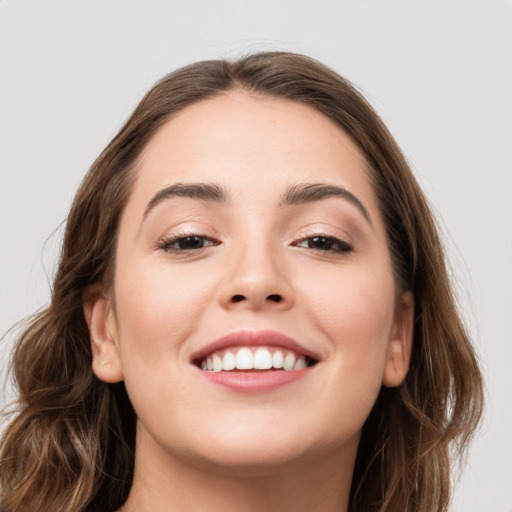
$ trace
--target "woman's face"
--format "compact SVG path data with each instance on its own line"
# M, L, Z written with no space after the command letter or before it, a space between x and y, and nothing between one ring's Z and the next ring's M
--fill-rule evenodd
M411 335L412 301L407 293L398 304L384 226L362 154L348 136L324 116L308 106L283 99L254 96L235 91L191 105L165 124L147 145L138 164L137 178L120 223L112 301L101 297L85 306L91 326L94 353L110 365L94 365L97 376L110 382L123 378L138 418L138 448L155 457L170 457L214 467L252 468L329 456L354 458L360 431L382 385L399 385L407 370Z

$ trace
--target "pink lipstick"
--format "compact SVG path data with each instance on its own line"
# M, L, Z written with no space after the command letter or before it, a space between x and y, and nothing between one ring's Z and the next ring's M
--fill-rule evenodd
M213 383L238 391L253 393L269 391L286 384L293 382L306 376L319 359L318 355L291 338L276 331L268 330L264 331L241 331L229 334L214 341L201 349L192 356L192 362L199 370L202 376Z

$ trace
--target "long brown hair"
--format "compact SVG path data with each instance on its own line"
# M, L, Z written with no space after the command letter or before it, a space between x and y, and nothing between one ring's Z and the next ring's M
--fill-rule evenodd
M97 281L108 286L113 276L119 220L134 179L133 169L142 150L157 130L177 112L195 102L235 88L285 98L308 104L328 117L350 136L366 156L369 172L385 223L398 291L412 290L416 309L412 361L406 380L399 388L383 388L363 428L350 494L349 511L446 512L450 496L450 469L453 455L462 455L482 413L482 382L474 351L458 313L445 264L443 251L430 208L397 144L373 109L348 81L313 59L290 53L270 52L252 55L233 62L221 60L194 63L163 78L146 95L126 123L92 166L76 194L67 222L63 247L49 307L32 319L16 343L12 363L13 373L19 392L16 413L2 435L0 458L0 511L5 512L47 511L66 512L117 510L127 498L133 476L135 428L135 415L122 384L108 385L93 377L89 335L83 312L83 290Z

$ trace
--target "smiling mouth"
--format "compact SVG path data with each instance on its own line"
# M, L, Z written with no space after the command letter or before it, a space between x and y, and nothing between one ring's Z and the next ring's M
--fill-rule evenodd
M244 346L239 346L217 351L216 351L200 359L195 360L194 364L203 371L216 372L245 372L288 371L301 370L314 365L317 361L309 357L297 353L291 350L273 346L250 347Z

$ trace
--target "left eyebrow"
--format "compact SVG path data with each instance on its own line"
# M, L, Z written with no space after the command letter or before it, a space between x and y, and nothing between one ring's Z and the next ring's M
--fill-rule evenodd
M281 203L288 205L297 205L305 203L318 201L334 197L338 197L348 201L356 207L361 212L368 222L372 225L371 219L367 209L359 199L345 188L329 184L315 183L300 184L289 187L282 196Z

